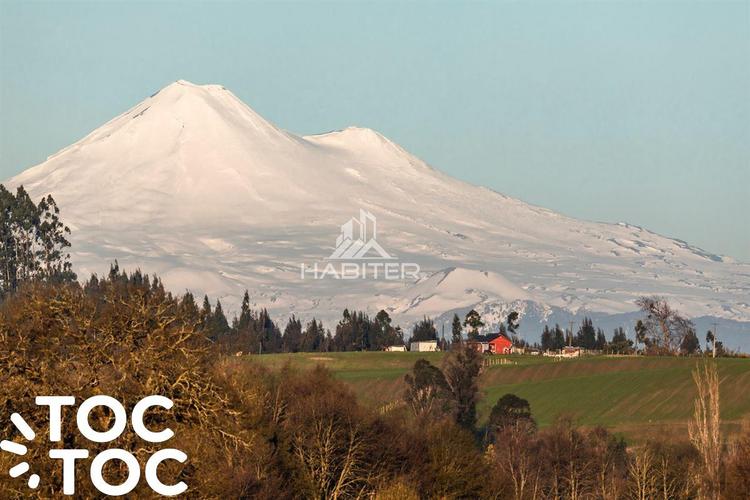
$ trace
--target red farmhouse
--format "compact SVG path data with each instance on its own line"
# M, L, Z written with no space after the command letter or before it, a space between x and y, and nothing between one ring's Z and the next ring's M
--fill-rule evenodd
M478 351L483 353L502 354L511 354L512 342L506 335L499 333L494 333L496 334L482 335L478 336L475 340L469 340L468 344Z

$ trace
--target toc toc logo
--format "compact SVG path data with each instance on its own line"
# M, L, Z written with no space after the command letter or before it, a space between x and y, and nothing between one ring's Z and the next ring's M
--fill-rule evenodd
M105 495L118 496L128 494L138 486L141 478L141 465L133 454L123 449L113 448L104 451L95 456L90 465L90 479L95 488ZM88 440L94 443L108 443L118 438L127 427L128 415L123 405L111 396L99 395L85 400L77 410L76 421L79 432ZM183 464L188 456L180 450L170 448L158 451L149 458L144 469L146 482L155 493L166 496L178 495L187 491L187 485L183 482L171 485L164 484L158 477L158 467L165 460L175 460ZM147 429L143 422L144 413L151 407L159 407L169 410L174 404L166 397L155 395L144 398L134 406L130 419L132 427L141 439L153 443L161 443L173 438L174 432L169 428L156 432ZM75 494L76 474L76 460L89 458L89 451L85 449L49 449L49 457L61 461L63 482L63 492L66 496ZM49 407L49 442L54 443L61 441L62 407L75 405L75 398L71 396L42 396L35 399L36 405ZM89 414L95 407L108 407L114 416L114 423L109 430L102 432L93 429L89 423ZM110 460L120 460L127 466L127 479L119 485L109 484L103 477L103 468ZM20 414L13 413L10 420L27 441L34 441L37 435ZM27 452L27 446L4 439L0 444L1 450L23 457ZM16 478L30 471L31 467L25 460L10 468L9 475ZM28 480L28 488L35 489L39 486L41 479L38 474L31 474Z

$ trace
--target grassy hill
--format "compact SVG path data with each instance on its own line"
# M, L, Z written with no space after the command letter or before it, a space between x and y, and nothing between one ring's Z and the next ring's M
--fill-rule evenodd
M684 433L692 413L695 394L691 371L699 360L692 358L654 357L591 357L561 361L531 356L507 356L503 364L485 367L480 380L483 398L480 404L480 417L485 418L494 402L505 393L514 393L530 401L533 414L541 426L549 425L560 414L569 414L581 425L602 425L636 440L646 436L668 432ZM359 352L355 353L308 353L255 356L250 358L269 366L279 367L288 363L293 367L311 368L318 364L325 366L352 388L363 404L379 407L400 398L404 388L403 375L409 371L417 359L424 358L437 365L442 365L444 353L410 353ZM735 430L743 420L750 419L750 359L718 359L721 382L722 416L729 431Z

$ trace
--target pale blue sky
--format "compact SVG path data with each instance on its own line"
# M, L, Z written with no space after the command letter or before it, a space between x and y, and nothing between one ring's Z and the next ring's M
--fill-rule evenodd
M0 180L30 167L176 79L223 84L265 117L292 132L307 134L356 125L374 128L449 174L576 217L607 221L626 221L750 262L750 2L558 2L355 4L162 3L48 4L0 0Z

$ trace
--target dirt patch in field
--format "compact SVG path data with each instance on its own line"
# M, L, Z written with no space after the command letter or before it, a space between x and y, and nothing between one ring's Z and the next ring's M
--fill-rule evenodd
M310 357L309 360L314 361L334 361L334 358L328 357L318 356L314 356L316 357Z

